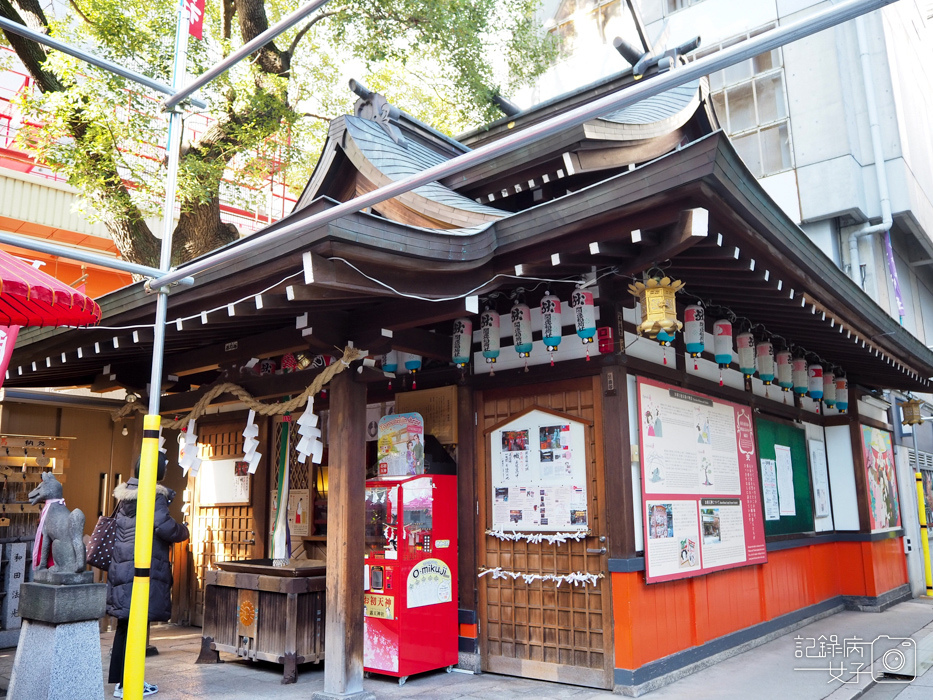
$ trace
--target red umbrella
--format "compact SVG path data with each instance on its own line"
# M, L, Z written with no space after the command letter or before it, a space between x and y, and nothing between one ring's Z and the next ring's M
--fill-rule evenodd
M0 324L11 326L85 326L100 322L101 312L99 305L85 294L71 287L22 261L10 254L0 250Z

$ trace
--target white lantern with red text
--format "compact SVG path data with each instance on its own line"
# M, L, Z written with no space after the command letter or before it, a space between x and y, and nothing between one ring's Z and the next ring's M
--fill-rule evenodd
M793 389L794 393L801 395L807 394L808 388L808 377L807 362L805 358L800 357L792 359L792 367Z
M820 400L823 396L823 367L818 363L810 363L807 368L808 378L808 392L811 399Z
M685 346L686 351L694 358L701 356L705 349L705 313L703 307L699 305L690 305L685 308L684 334Z
M836 390L835 375L832 369L824 370L823 377L823 402L827 407L832 408L835 406L836 398Z
M765 385L771 385L775 378L775 360L773 346L770 341L762 341L756 345L756 360L758 373L759 377Z
M777 383L785 392L793 388L792 363L792 355L790 351L786 350L782 350L776 354L775 359L777 374Z
M742 332L736 338L736 344L739 366L740 370L746 378L752 377L755 373L755 350L754 337L751 332Z
M733 331L731 322L725 319L721 319L714 322L713 327L714 345L715 361L719 364L720 368L726 368L731 364L733 356Z
M836 398L835 407L842 413L846 413L848 406L848 393L849 395L847 378L844 376L840 377L836 377Z

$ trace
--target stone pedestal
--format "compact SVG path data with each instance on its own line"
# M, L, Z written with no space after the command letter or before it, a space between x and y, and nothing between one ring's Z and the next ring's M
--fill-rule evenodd
M7 697L14 700L103 700L103 678L98 620L106 613L106 584L55 585L38 583L28 583L21 586L19 611L23 621Z

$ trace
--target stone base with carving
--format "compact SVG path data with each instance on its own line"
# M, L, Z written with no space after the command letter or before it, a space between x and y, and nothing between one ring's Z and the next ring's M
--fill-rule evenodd
M25 583L20 590L20 612L23 622L7 697L14 700L103 700L103 678L98 620L104 615L106 604L106 584L53 585L40 583Z

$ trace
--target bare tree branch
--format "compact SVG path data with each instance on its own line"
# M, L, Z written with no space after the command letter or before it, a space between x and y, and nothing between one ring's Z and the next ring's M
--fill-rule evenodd
M297 33L286 52L288 56L293 56L299 42L314 25L325 18L333 16L337 14L336 12L323 12L313 18Z

